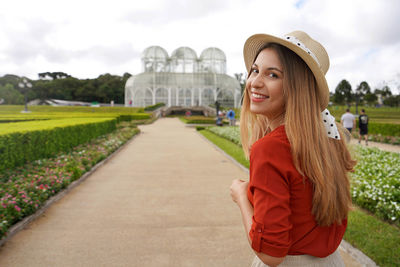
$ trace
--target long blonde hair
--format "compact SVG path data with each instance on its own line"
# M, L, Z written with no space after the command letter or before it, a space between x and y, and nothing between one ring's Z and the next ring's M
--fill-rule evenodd
M313 185L313 193L312 212L318 224L322 226L330 225L335 222L340 223L348 214L351 204L350 186L348 172L353 170L356 163L351 156L344 141L345 135L342 127L337 124L341 137L340 141L328 137L322 119L317 84L314 75L302 59L290 50L278 44L270 43L261 48L259 52L266 48L271 48L276 51L283 67L283 90L285 101L285 108L284 121L285 129L291 148L294 165L301 175L309 178ZM270 131L268 119L262 115L257 115L250 112L249 86L248 82L244 91L240 122L242 145L245 153L248 158L251 145Z

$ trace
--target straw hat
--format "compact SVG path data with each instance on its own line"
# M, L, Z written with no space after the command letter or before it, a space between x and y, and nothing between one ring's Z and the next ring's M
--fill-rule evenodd
M307 34L301 31L294 31L281 38L265 34L255 34L248 38L244 46L244 59L247 71L250 72L251 67L255 60L258 51L267 43L276 43L284 46L291 50L301 57L308 66L314 75L320 92L321 111L327 107L329 102L329 88L326 80L325 75L329 68L329 57L323 46L318 42L313 39Z

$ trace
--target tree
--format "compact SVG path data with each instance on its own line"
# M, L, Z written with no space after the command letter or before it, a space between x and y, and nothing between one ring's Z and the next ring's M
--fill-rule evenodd
M0 77L0 86L4 86L8 84L12 85L14 88L15 89L19 91L18 85L19 81L20 83L21 77L18 77L20 76L9 74L7 74L2 77Z
M377 100L378 99L376 95L372 93L368 93L364 96L364 100L369 104L367 105L374 106L376 104Z
M107 73L99 76L95 79L78 79L62 72L44 72L38 74L40 79L35 81L30 81L33 85L32 89L27 92L28 99L32 99L39 98L43 100L49 99L73 100L78 101L91 102L96 101L102 103L110 103L111 99L115 103L124 104L124 93L126 81L133 75L124 72L123 76L113 75ZM23 90L18 87L21 77L14 75L5 75L4 77L0 77L0 86L10 85L21 94L24 94ZM5 97L0 97L1 99Z
M375 89L374 93L377 95L378 94L379 94L384 98L391 96L392 94L391 90L389 86L385 85L382 89Z
M364 82L361 82L358 86L356 90L356 94L357 92L358 94L363 96L364 95L369 94L367 93L371 93L371 91L370 87L366 81L362 81Z
M345 104L349 105L353 98L352 89L350 83L346 80L344 79L338 84L335 90L334 96L333 97L333 101L337 104L342 104L347 103Z
M4 99L4 103L7 104L23 104L24 102L24 96L10 84L6 84L5 86L0 85L0 99Z
M400 107L400 95L392 95L383 100L383 102L386 106L395 107Z
M131 73L125 72L122 77L122 79L124 82L124 84L127 80L129 78L133 75L129 74Z
M62 79L67 78L72 76L62 72L44 72L42 73L38 73L39 78L42 79L52 79L50 80Z
M358 103L363 104L364 100L368 102L369 101L377 101L375 100L377 99L373 100L373 96L371 96L371 91L370 87L366 81L363 81L357 86L355 95L356 107L356 114L358 114ZM364 98L368 95L368 100Z

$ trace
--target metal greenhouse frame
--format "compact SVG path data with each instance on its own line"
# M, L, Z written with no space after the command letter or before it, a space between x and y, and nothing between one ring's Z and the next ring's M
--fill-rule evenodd
M147 106L162 102L169 106L206 106L213 104L217 101L223 106L232 107L238 107L240 103L241 92L239 82L234 78L226 74L226 58L224 52L217 48L213 47L205 49L198 59L195 51L188 47L181 47L175 50L170 57L164 49L158 46L151 46L144 50L142 54L142 68L143 72L133 76L128 79L125 86L125 106L131 106L140 107Z

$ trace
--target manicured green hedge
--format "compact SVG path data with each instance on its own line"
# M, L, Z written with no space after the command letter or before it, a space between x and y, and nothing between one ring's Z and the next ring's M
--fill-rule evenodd
M145 120L150 119L150 114L144 113L138 113L130 115L125 114L119 115L117 118L117 123L124 121L139 120Z
M165 106L165 103L156 103L158 104L148 106L144 108L144 111L153 111L160 107Z
M101 107L79 106L28 106L28 110L33 113L25 113L27 116L36 114L63 113L91 113L89 114L104 113L128 114L135 113L142 113L144 112L143 108L133 107L121 107L117 106L111 107ZM25 109L23 105L0 105L0 114L21 114L21 111Z
M368 132L372 134L380 134L384 136L400 136L400 124L396 124L380 123L369 122L368 127Z
M39 130L15 132L7 134L0 135L0 172L23 164L37 159L46 158L56 153L63 151L68 151L73 147L89 141L94 138L105 134L111 132L116 129L116 119L104 119L101 121L83 124L78 124L61 127L57 127L50 129L43 129Z
M186 116L184 117L180 117L180 120L185 123L188 124L216 124L216 119L215 117L197 116ZM227 121L223 121L224 124L228 124L228 122Z

